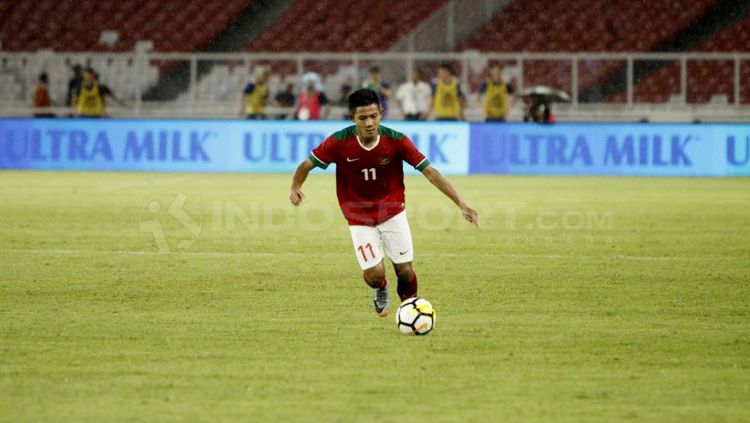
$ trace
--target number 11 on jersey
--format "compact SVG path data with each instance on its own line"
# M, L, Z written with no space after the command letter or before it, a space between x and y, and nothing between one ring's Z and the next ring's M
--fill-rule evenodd
M376 169L374 168L370 168L368 169L362 169L361 172L363 173L365 182L366 181L373 180L376 180Z

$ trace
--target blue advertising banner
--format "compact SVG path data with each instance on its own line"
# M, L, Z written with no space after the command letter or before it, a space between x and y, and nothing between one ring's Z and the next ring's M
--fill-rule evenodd
M54 169L189 172L292 172L311 150L332 133L353 123L342 121L299 122L295 121L137 120L60 119L0 119L0 169ZM383 124L408 135L433 164L446 174L468 174L469 130L468 124L450 123L429 125L394 121ZM414 169L406 165L407 172L416 173Z
M471 173L502 174L632 175L647 176L750 176L750 125L730 124L479 124L436 122L408 122L392 121L384 125L407 134L438 169L447 174L460 175ZM292 172L311 150L332 133L352 124L344 121L300 122L296 121L180 120L0 119L0 169L54 169L183 172ZM407 164L407 173L417 173Z
M510 174L627 175L650 176L750 176L750 125L730 124L559 124L549 125L527 124L471 124L469 173Z

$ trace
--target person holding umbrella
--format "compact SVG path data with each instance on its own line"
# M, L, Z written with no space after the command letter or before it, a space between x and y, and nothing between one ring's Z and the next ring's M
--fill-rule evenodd
M551 109L552 102L570 102L570 97L566 92L548 87L544 86L535 86L521 92L521 96L526 104L524 118L524 122L547 123L554 123L556 119Z

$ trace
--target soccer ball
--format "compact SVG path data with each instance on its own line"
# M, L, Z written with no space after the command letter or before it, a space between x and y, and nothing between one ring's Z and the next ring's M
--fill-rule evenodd
M417 297L412 297L402 302L397 311L396 316L396 321L400 332L404 334L425 335L433 329L435 322L436 314L430 302L425 299Z

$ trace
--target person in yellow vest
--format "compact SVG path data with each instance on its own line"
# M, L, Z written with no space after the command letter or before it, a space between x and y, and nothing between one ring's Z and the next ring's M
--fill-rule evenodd
M445 121L449 121L464 120L464 115L463 111L466 103L464 94L461 89L460 84L454 75L452 67L449 63L442 63L438 70L438 80L433 86L432 95L432 103L431 107L434 113L436 120Z
M259 74L255 80L248 83L243 92L240 98L240 116L246 116L247 119L266 119L265 108L269 101L274 103L274 99L269 97L269 92L267 82L270 75L270 71L266 69Z
M106 103L102 89L97 79L96 73L90 68L86 68L83 73L83 78L73 98L72 104L75 117L97 118L106 116Z
M489 77L480 87L480 94L483 95L483 102L486 122L505 122L507 114L512 106L514 100L513 96L514 90L513 86L502 79L502 67L496 63L490 66Z

